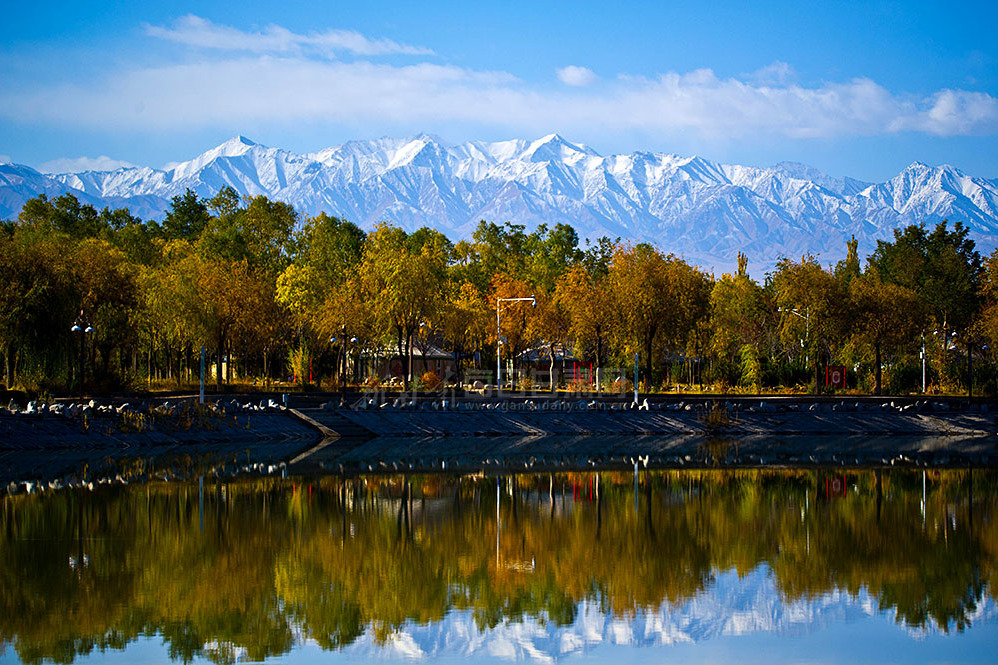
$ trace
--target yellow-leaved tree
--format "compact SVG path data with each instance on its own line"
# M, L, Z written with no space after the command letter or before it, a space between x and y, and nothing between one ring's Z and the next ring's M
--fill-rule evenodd
M364 245L364 256L359 270L360 292L372 295L373 301L364 304L371 307L376 329L384 336L390 335L395 341L399 359L406 363L403 375L404 386L407 390L412 377L412 349L414 337L421 324L434 317L442 306L446 291L447 269L453 249L449 241L440 233L426 229L420 229L410 235L398 227L379 225L367 238Z

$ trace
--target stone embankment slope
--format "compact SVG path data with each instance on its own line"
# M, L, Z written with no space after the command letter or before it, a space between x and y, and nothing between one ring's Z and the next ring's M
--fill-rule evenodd
M367 399L350 408L286 408L271 400L258 404L235 400L198 406L193 401L120 405L31 405L23 412L0 411L0 478L6 484L31 478L80 477L81 469L114 468L124 461L181 460L183 465L214 469L237 462L242 473L402 471L619 467L640 463L646 466L775 465L998 464L998 427L993 406L977 403L955 410L951 404L922 402L901 405L839 402L803 404L789 401L670 403L633 405L617 402L548 400L544 402L436 401L377 403Z
M485 469L615 468L635 465L666 467L730 465L741 466L798 465L808 466L998 465L998 429L993 408L983 404L967 404L960 411L945 403L920 402L903 404L826 402L806 405L790 401L731 404L644 404L639 408L619 403L581 402L449 403L441 402L360 403L349 409L308 409L311 418L344 436L336 444L296 461L325 469L345 472L427 470L471 471Z
M322 432L275 403L254 404L222 402L199 406L192 401L178 403L106 405L88 404L29 405L25 411L0 410L0 478L4 484L25 479L74 477L81 480L84 470L96 475L99 469L113 469L128 461L175 459L187 466L200 464L217 465L229 460L251 460L267 468L288 459L322 439Z
M582 402L507 403L459 402L455 405L439 402L388 404L362 403L351 409L307 409L309 416L343 436L353 436L367 432L371 436L405 437L570 435L631 434L679 435L720 434L736 437L754 435L896 435L975 436L995 435L998 430L994 411L986 405L970 405L966 410L954 411L947 404L926 402L895 407L890 404L830 403L803 406L794 403L776 405L762 400L754 406L673 404L657 405L645 403L636 409L622 403Z

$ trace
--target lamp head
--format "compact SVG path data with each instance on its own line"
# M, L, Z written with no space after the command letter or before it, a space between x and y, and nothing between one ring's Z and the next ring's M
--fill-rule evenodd
M84 330L84 333L92 333L94 332L94 328L92 326L88 325Z
M71 328L71 332L76 333L78 333L82 330L79 324L74 324Z

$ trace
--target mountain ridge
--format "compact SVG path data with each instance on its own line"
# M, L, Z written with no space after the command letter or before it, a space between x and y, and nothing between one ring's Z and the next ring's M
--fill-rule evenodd
M456 239L468 237L481 220L536 225L570 223L584 239L605 235L655 243L665 250L709 266L730 266L739 250L757 264L771 265L778 257L817 254L823 262L844 257L846 240L855 234L866 254L896 229L911 223L963 222L985 253L998 246L998 181L969 175L950 165L932 166L916 161L882 184L830 176L806 164L782 161L768 168L725 164L700 157L641 151L603 156L589 147L553 133L534 140L472 141L452 146L425 132L414 137L350 141L314 152L298 154L284 149L264 146L240 134L173 168L127 167L109 171L45 174L24 165L0 164L0 218L15 217L25 201L36 195L70 193L95 206L128 207L139 217L161 220L172 198L189 188L206 197L229 185L242 195L264 195L290 203L302 214L334 213L368 229L385 220L410 230L426 224Z

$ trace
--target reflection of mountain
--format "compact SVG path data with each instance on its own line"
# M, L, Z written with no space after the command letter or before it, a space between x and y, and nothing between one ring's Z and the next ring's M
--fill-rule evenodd
M552 662L568 656L591 652L608 645L648 648L701 642L718 638L766 633L798 637L836 624L849 623L871 618L888 631L895 619L893 612L879 613L876 600L863 591L855 596L838 590L812 598L785 601L771 573L764 565L742 576L733 570L715 573L710 588L694 598L675 605L664 603L657 609L639 611L631 617L608 615L595 600L580 603L575 621L566 627L531 618L516 623L504 623L483 632L479 631L471 612L453 612L440 622L425 624L408 623L386 644L379 644L370 630L344 651L348 654L372 657L388 653L413 658L470 657L485 655L501 659L543 662ZM998 624L998 604L987 597L972 615L972 624L977 628ZM912 637L919 638L939 628L911 629Z
M0 517L0 643L13 643L22 659L71 661L96 649L129 647L144 635L159 635L175 660L202 658L229 663L239 654L256 661L309 646L368 657L397 652L459 657L470 654L543 659L619 644L641 647L711 643L732 635L808 634L815 626L849 626L852 620L871 616L887 634L978 631L994 637L994 586L998 571L998 473L975 470L972 511L966 470L931 471L924 521L920 509L922 473L910 471L845 471L846 496L826 497L823 471L696 471L629 473L526 474L499 478L434 475L263 479L232 482L165 483L5 497Z

